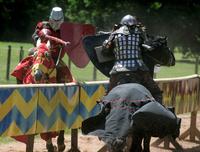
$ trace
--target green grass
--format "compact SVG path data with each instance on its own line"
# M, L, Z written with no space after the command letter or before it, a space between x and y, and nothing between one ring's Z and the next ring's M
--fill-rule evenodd
M19 59L20 47L23 46L23 49L25 53L24 56L26 56L28 51L27 50L32 47L33 47L33 45L29 43L21 43L5 42L0 42L0 83L3 84L9 84L16 83L15 80L15 78L11 76L10 77L9 81L6 80L7 63L8 46L9 44L11 47L11 56L10 73L13 70L15 66L19 63Z
M175 66L169 67L163 67L165 66L161 67L161 68L160 72L155 76L158 78L166 78L179 77L186 76L194 74L194 71L195 67L194 63L182 63L177 61ZM199 70L200 72L200 67Z
M16 82L14 77L10 76L9 81L6 80L7 59L8 45L11 45L12 49L11 56L11 60L10 73L15 67L19 61L19 50L22 45L25 52L24 56L26 56L29 48L33 47L33 45L29 43L22 43L4 42L0 42L0 83L3 84L15 84ZM181 55L180 53L176 53L175 55L177 60L176 65L172 67L164 67L166 66L161 67L161 68L160 72L156 74L156 78L166 78L177 77L186 76L194 74L195 65L194 62L192 64L193 59L189 59L187 60L191 62L179 62L183 60ZM93 65L90 61L89 63L86 67L82 69L78 68L73 64L71 66L71 71L75 78L79 81L92 81L93 79ZM107 80L109 79L98 71L97 72L97 80ZM67 65L68 63L68 59L67 55L63 58ZM200 70L200 65L199 67L199 72Z

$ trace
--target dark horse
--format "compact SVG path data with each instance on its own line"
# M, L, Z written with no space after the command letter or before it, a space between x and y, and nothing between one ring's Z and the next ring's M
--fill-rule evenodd
M33 54L29 56L22 60L14 70L12 73L13 76L17 78L17 83L20 84L32 84L51 83L56 83L60 81L57 79L58 75L58 66L60 61L59 57L56 63L55 62L51 56L51 54L50 50L47 45L47 41L46 43L41 43L38 47L34 48L34 50ZM56 147L52 143L52 138L54 138L58 136L57 142L58 150L59 152L64 151L65 147L64 140L64 130L60 130L62 131L49 132L40 134L41 138L45 140L46 142L46 147L48 150L48 152L52 152L56 151ZM52 41L56 41L57 43L61 44L61 52L63 46L68 44L69 43L63 41L60 39L50 36L45 37ZM18 137L14 137L14 138L27 144L28 138L28 136L16 136ZM70 72L68 71L69 76L67 76L71 78L71 81L73 81L73 78Z
M153 100L151 95L147 89L133 81L124 82L124 80L118 83L119 85L112 89L102 100L103 109L99 115L90 118L83 121L82 125L82 130L84 134L91 134L96 135L105 142L111 151L116 152L120 152L124 150L126 138L130 135L132 138L132 143L129 152L142 152L142 140L144 140L143 145L143 152L150 152L149 145L151 136L159 137L163 137L167 135L171 135L175 138L179 135L180 119L176 118L175 114L170 111L162 105ZM153 36L149 42L151 44L145 44L142 51L143 60L150 70L152 77L154 72L154 67L157 63L162 66L171 66L175 65L175 59L173 54L167 46L167 41L166 37L159 37L153 38ZM111 68L114 61L109 61ZM105 69L103 64L100 64L100 70L102 67ZM132 80L131 78L126 80ZM164 125L163 122L166 122ZM167 122L165 120L166 117Z
M91 117L83 121L82 126L82 130L83 134L86 134L98 136L100 140L102 140L106 143L107 147L110 152L122 152L126 151L131 152L145 152L149 151L149 145L144 144L144 148L142 151L142 146L141 144L143 139L148 142L149 138L152 136L161 138L165 136L170 135L175 138L179 136L180 123L180 119L172 112L159 103L155 101L150 92L143 86L139 84L135 83L128 83L126 84L122 84L115 87L105 96L103 98L101 103L102 110L97 116ZM128 136L132 138L132 143L130 149L126 148Z
M167 37L166 37L156 36L158 37L154 37L150 38L149 45L158 45L154 47L150 47L150 50L145 48L144 46L143 50L144 49L142 52L143 59L145 63L148 67L151 73L152 77L153 77L154 70L154 66L158 64L158 65L163 66L174 66L175 64L175 58L169 47L167 45Z

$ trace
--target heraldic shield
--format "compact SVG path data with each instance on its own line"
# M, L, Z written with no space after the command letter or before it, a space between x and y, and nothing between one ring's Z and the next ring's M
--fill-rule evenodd
M70 59L77 67L82 68L83 68L89 63L90 59L89 59L87 54L84 50L82 40L84 36L94 35L95 33L95 26L94 26L90 24L86 24L70 23L64 22L61 26L61 38L66 41L70 41L70 45L65 47L64 49L68 55Z
M84 37L83 40L83 45L86 52L91 61L98 70L103 74L108 77L110 77L109 71L110 72L114 64L114 56L103 56L102 53L103 48L102 45L105 40L108 39L109 35L110 34L100 34L102 35L88 36Z

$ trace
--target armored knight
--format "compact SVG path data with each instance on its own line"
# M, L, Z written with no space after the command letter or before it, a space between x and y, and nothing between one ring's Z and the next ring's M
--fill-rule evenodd
M49 19L48 21L44 21L37 23L37 25L35 29L35 31L32 36L35 45L37 46L42 42L46 40L44 35L48 35L53 36L59 38L61 38L61 34L60 31L61 25L64 21L64 16L62 8L58 7L53 7L50 14ZM65 53L64 49L61 49L60 45L57 43L52 41L48 41L50 42L49 46L51 52L51 56L52 56L56 64L56 62L58 62L57 71L57 81L60 83L67 82L71 82L75 81L69 69L62 59L64 57ZM28 53L31 54L35 51L32 49L31 52ZM45 32L45 31L49 31L50 32Z
M110 82L109 91L114 87L120 84L127 83L137 83L141 84L147 88L151 93L155 99L157 101L161 103L162 103L162 92L155 81L154 82L153 78L150 73L148 66L144 63L142 53L144 50L142 45L147 41L147 37L146 36L144 27L140 25L135 17L131 15L125 15L121 20L120 26L112 32L107 40L105 40L103 44L104 48L102 53L105 55L110 54L108 53L113 52L115 58L115 62L113 67L110 72Z

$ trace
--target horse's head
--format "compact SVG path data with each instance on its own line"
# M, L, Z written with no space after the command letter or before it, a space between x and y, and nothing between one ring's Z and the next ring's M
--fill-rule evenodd
M56 66L52 57L51 58L51 53L45 43L41 43L37 48L37 52L36 50L33 56L35 56L34 57L31 74L33 78L35 83L55 83L56 81Z
M40 43L38 43L37 47L36 47L29 52L29 56L23 59L17 66L11 74L19 80L20 83L28 84L33 83L55 83L56 81L56 65L59 63L60 59L60 52L56 62L55 64L55 62L48 47L47 48L48 40L54 41L59 44L61 45L61 49L66 46L70 44L70 42L66 42L58 38L52 36L44 35L45 41L43 41Z
M143 51L143 59L147 66L149 67L150 71L153 71L155 65L158 64L164 66L171 66L175 65L175 58L169 47L167 45L167 37L157 36L158 37L154 37L150 38L148 46L150 46L152 49L149 51Z

